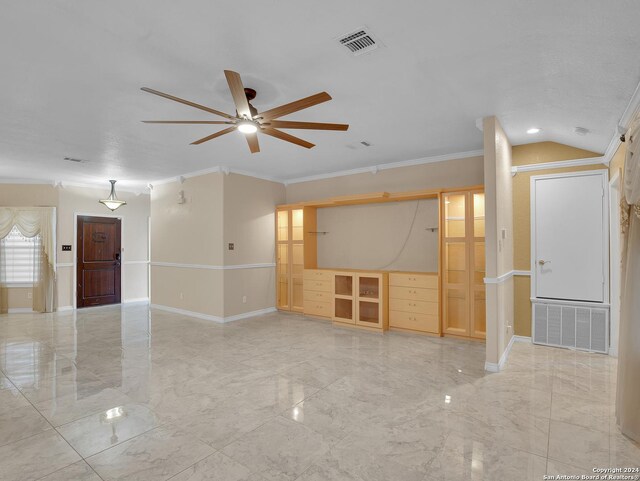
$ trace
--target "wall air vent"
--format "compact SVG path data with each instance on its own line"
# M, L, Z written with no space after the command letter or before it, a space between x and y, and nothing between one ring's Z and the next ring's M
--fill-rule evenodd
M363 26L337 38L338 42L347 49L354 56L358 56L375 50L382 46L380 42L370 31L367 27Z
M65 157L64 160L67 161L77 163L85 163L89 161L81 159L80 159L68 157Z
M533 310L533 343L558 347L565 347L603 353L607 353L609 345L609 312L608 307L581 305L574 305L569 301L550 303L540 299L532 300Z

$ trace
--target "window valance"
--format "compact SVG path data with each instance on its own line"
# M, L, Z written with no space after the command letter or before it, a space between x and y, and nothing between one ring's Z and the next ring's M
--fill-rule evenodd
M24 237L34 237L39 234L41 238L42 246L48 263L55 273L56 253L55 247L56 229L56 207L0 207L0 238L6 237L15 225Z

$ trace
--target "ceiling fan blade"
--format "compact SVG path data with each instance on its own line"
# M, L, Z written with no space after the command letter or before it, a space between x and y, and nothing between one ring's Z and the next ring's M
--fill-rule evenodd
M265 134L285 141L290 142L295 144L309 149L314 147L316 145L281 131L274 128L264 127L260 131Z
M140 121L144 123L155 124L233 124L232 122L226 121Z
M233 119L234 117L230 115L202 105L186 100L161 92L146 87L142 87L141 90L156 95L199 109L210 113L230 119Z
M349 126L350 125L344 124L322 123L308 122L288 121L274 120L269 122L270 126L275 128L290 129L300 129L323 130L333 130L344 131L348 130Z
M228 70L224 71L236 108L237 112L240 117L245 117L251 119L252 115L250 110L249 105L241 79L240 75L236 72Z
M249 134L245 134L251 153L256 153L260 152L259 144L258 140L257 133L253 133Z
M236 126L233 126L210 135L201 139L195 141L190 144L192 145L198 145L203 143L231 132L236 130Z
M308 108L327 101L331 100L331 96L327 92L322 92L275 108L274 108L264 112L260 113L259 117L269 120L281 117L289 114L298 111Z

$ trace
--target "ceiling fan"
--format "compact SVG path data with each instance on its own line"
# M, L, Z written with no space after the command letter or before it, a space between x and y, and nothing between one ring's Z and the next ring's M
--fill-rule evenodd
M144 123L167 124L214 124L229 125L229 127L195 141L190 145L198 145L236 130L242 132L245 136L251 153L256 153L260 151L257 133L259 132L310 149L315 145L278 129L298 129L346 131L349 126L345 124L287 121L279 120L279 118L330 100L331 96L325 91L260 113L249 103L256 97L256 90L244 87L240 75L234 71L224 70L225 75L236 107L236 116L232 115L183 99L145 87L141 90L199 109L224 118L227 120L203 121L143 121Z

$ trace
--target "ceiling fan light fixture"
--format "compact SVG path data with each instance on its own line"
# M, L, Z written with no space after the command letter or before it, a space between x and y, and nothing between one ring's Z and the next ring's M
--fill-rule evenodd
M251 134L257 132L258 128L255 122L254 122L247 120L243 120L237 124L237 129L241 132L245 134Z
M108 180L111 184L111 189L109 197L106 199L99 200L99 202L103 204L112 211L114 211L123 205L127 205L126 201L118 200L115 191L115 186L116 180Z

